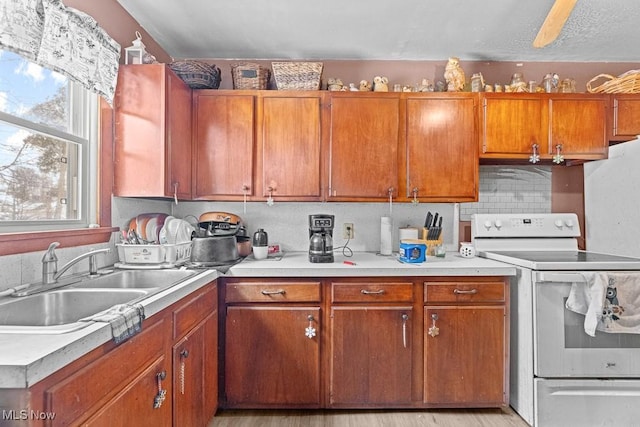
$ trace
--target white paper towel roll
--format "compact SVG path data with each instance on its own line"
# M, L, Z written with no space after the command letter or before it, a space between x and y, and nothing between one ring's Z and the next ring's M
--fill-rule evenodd
M392 255L392 221L390 217L381 217L381 226L380 249L380 255Z
M411 227L402 227L404 228L399 228L399 240L400 242L405 239L418 239L419 233L417 228Z

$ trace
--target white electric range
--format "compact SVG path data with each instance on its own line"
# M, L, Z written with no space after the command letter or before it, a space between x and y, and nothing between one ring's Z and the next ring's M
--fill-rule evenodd
M530 424L536 426L640 425L640 334L616 334L599 332L593 337L585 334L585 316L567 309L565 305L573 284L582 283L593 273L622 272L640 275L640 259L578 250L577 238L581 235L576 214L477 214L472 217L472 241L478 256L516 265L517 274L511 285L510 314L510 405Z

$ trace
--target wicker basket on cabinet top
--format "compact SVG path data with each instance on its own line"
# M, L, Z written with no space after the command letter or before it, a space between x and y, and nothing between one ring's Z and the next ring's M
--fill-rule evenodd
M239 63L231 65L231 70L233 85L233 89L248 90L266 90L268 87L271 75L271 71L269 68L253 63Z
M221 73L219 68L214 65L200 61L190 60L173 61L169 66L187 85L193 89L218 89L221 82Z
M616 93L631 94L640 93L640 70L630 70L616 77L608 74L600 74L591 79L587 84L587 89L589 93ZM596 81L601 78L609 79L596 87L593 87Z
M323 63L317 62L272 62L272 66L277 88L279 90L319 90L320 86Z

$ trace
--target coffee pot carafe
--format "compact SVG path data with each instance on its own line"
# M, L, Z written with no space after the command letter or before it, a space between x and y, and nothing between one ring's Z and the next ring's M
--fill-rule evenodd
M332 236L334 224L334 216L322 214L309 215L309 261L313 263L330 263L334 262L333 249L333 240Z

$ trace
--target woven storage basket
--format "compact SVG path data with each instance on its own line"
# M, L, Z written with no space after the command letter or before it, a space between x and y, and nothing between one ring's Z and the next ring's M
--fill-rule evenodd
M277 88L279 90L319 90L320 86L323 63L315 62L272 62L272 66Z
M269 68L253 63L240 63L231 65L231 71L234 89L257 90L266 90L268 87L271 75L271 71Z
M591 93L640 93L640 70L630 70L617 77L606 74L600 74L596 76L587 83L587 90ZM607 78L609 80L596 87L591 87L599 78Z
M221 81L221 73L218 67L203 62L190 60L173 61L169 66L190 88L195 89L218 89Z

